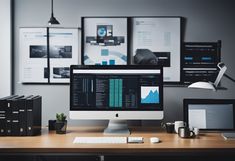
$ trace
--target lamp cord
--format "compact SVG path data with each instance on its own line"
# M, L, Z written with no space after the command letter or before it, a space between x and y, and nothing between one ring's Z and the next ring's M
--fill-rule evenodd
M53 16L53 0L51 0L51 13Z
M224 74L225 77L234 82L235 82L235 79L226 74Z

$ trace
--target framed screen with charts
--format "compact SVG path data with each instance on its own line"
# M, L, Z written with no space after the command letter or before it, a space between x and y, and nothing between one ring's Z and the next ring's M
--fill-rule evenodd
M136 17L82 17L82 64L86 65L152 65L163 66L164 78L163 77L164 84L179 84L181 81L181 24L182 18L173 16L165 17L150 16L146 17L140 16Z
M82 17L82 64L87 65L127 65L129 60L128 53L128 18L126 17Z
M151 64L155 60L155 64L163 66L164 77L163 78L165 84L180 83L181 79L181 17L158 17L152 16L154 17L132 17L130 21L131 23L131 42L132 46L131 50L131 54L133 57L132 63L137 64L139 63L135 61L137 57L142 57L152 59L141 64L147 65ZM151 53L147 52L146 50L150 51Z

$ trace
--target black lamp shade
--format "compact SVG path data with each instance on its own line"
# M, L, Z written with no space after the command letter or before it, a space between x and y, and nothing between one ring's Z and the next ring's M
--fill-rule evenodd
M58 20L52 15L49 21L48 22L49 25L58 24L60 24Z

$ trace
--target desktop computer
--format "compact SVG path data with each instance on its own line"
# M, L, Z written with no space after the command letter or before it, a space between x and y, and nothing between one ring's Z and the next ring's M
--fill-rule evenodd
M149 65L145 66L128 65L104 66L90 66L76 65L70 68L70 119L91 120L109 120L108 126L104 131L105 134L128 134L130 133L125 120L159 120L163 119L163 74L162 67Z

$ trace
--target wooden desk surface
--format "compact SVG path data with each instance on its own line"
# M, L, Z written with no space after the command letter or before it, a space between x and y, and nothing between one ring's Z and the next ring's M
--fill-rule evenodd
M222 138L220 133L211 133L201 134L198 138L192 139L185 139L179 138L177 134L168 134L156 128L130 128L132 132L131 136L140 136L144 137L144 144L73 144L73 141L76 136L104 136L102 133L103 128L93 127L86 128L84 127L80 127L78 128L68 128L67 134L63 135L55 134L55 132L48 132L47 129L43 129L41 136L27 137L0 137L0 153L42 153L115 153L156 153L165 153L190 152L225 152L227 151L235 153L235 140L231 140L227 141ZM149 140L150 137L160 137L161 142L157 144L151 144Z

